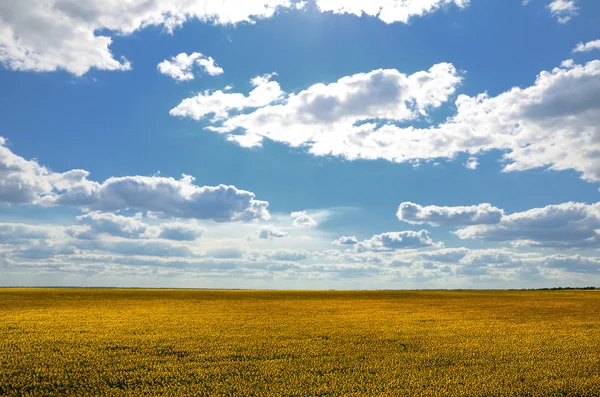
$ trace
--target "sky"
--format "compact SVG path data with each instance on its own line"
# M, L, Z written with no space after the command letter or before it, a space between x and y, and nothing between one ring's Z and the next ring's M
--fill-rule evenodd
M81 286L306 289L527 288L600 285L600 3L596 0L177 0L166 2L151 0L8 0L0 3L0 286Z

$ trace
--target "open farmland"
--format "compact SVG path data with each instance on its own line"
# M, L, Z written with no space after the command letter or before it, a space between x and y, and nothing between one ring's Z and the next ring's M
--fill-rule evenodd
M189 395L212 396L279 396L518 395L600 395L600 293L596 291L450 291L304 292L86 289L0 289L0 395Z

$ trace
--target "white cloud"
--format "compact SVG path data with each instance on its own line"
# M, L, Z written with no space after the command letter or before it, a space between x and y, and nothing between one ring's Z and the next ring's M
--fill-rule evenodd
M600 203L590 205L570 202L557 205L550 205L542 208L538 208L503 216L498 224L468 226L457 231L456 235L462 239L481 239L489 241L506 241L518 245L560 248L573 248L600 247L600 236L598 232L600 228Z
M362 241L355 245L355 249L359 252L368 251L386 251L400 249L414 249L426 247L442 247L444 244L434 242L431 238L426 230L422 230L418 232L413 231L391 232L383 233L378 235L374 235L371 239Z
M280 230L273 226L263 226L256 232L252 235L248 237L248 240L254 240L258 239L263 240L269 240L280 239L289 237L289 233Z
M359 243L358 239L354 236L349 237L345 236L343 236L333 241L334 244L345 245L355 245Z
M575 1L571 0L554 0L547 6L552 15L556 17L559 23L563 24L568 22L573 16L577 15L578 11L578 7L575 5Z
M500 222L503 215L503 211L487 203L470 206L442 207L433 205L424 207L414 203L408 202L404 202L400 204L397 214L399 220L413 224L428 224L436 226L447 225L465 225L492 224Z
M239 93L230 93L219 90L215 91L205 91L193 97L185 99L176 107L170 110L170 115L174 116L187 117L197 120L199 120L211 114L214 114L214 121L220 120L228 117L230 112L243 110L247 108L258 108L269 104L282 98L283 94L278 83L270 80L273 75L258 76L252 80L252 84L255 88L246 96Z
M184 174L179 180L172 178L154 176L150 177L142 176L112 177L102 183L87 181L87 190L69 189L64 193L44 198L43 203L49 205L72 206L107 212L127 210L151 211L155 216L202 219L212 219L216 221L226 221L262 219L268 219L267 202L255 200L253 193L238 189L233 186L220 185L215 187L194 185L194 178Z
M80 239L95 239L100 234L106 234L119 237L135 239L142 238L149 232L149 226L142 221L142 214L136 214L136 216L130 217L108 213L94 212L79 216L77 218L78 223L88 227L80 228L76 227L69 230L71 235Z
M435 251L421 253L420 255L423 259L430 260L443 263L454 263L458 262L466 256L469 252L469 250L465 248L448 248L444 249L440 249Z
M359 16L364 14L378 18L386 23L393 23L397 22L408 23L411 18L418 17L431 13L445 6L454 5L460 8L464 8L469 4L469 0L405 0L401 1L395 0L315 0L319 9L324 12L329 11L338 14L353 14Z
M307 211L297 211L291 213L290 217L294 219L293 224L295 227L304 228L311 228L318 225L318 223L305 212Z
M181 81L194 80L193 67L198 66L206 73L212 76L215 76L224 73L223 69L217 66L213 58L197 52L195 52L189 55L185 53L181 53L169 60L165 60L157 65L157 69L163 74L171 77L176 80Z
M600 258L594 257L586 257L578 255L554 255L546 257L537 260L540 264L548 268L556 268L565 270L571 272L589 274L600 274Z
M63 173L54 173L32 160L27 160L15 154L7 148L5 140L0 137L0 204L34 204L72 206L96 211L111 212L130 209L141 211L151 211L162 217L209 219L217 221L243 221L269 219L268 202L256 200L253 193L225 185L213 186L195 186L193 177L185 175L178 179L155 176L150 177L138 176L112 177L101 183L89 180L87 170L73 170Z
M590 41L584 44L583 42L578 43L576 47L574 48L572 52L576 53L577 52L588 52L594 50L600 50L600 39L596 40Z
M30 241L50 239L53 230L49 227L44 225L33 225L17 223L0 223L0 244L7 245L9 244L14 245L28 244Z
M476 170L479 165L479 163L476 157L470 157L466 163L464 164L466 168L470 169L471 170Z
M375 120L403 122L426 116L429 110L440 106L453 94L461 79L452 64L443 63L435 65L428 70L406 75L394 69L380 70L348 76L330 84L316 84L297 94L288 95L282 103L262 107L251 113L235 116L210 129L228 134L228 138L244 146L257 146L265 138L295 146L309 146L311 153L319 155L342 155L348 159L365 158L379 158L383 156L395 156L387 149L388 141L376 138L359 151L347 150L349 146L361 145L363 141L375 127ZM244 135L230 134L238 130L245 131Z
M85 74L91 68L103 70L128 70L131 66L125 59L117 60L110 51L111 35L128 35L147 26L163 26L170 33L189 19L195 19L220 24L232 24L242 22L252 23L258 19L271 17L279 8L294 8L296 3L289 0L245 0L231 1L185 0L158 1L138 0L102 1L90 0L32 0L28 1L0 1L0 62L12 70L51 71L62 69L79 76Z
M160 232L158 236L159 238L178 241L192 241L196 240L202 236L205 231L202 227L194 223L174 222L167 222L159 225Z
M429 109L440 106L450 98L461 80L451 64L439 64L426 71L407 76L395 70L381 70L350 76L328 85L317 84L298 94L289 95L283 103L260 108L250 113L235 116L208 128L228 135L228 139L244 146L260 145L265 138L295 147L304 146L315 156L335 155L348 159L383 159L395 162L414 162L444 158L452 159L461 153L476 155L486 151L499 150L504 152L505 171L520 171L543 167L555 170L574 170L580 172L586 181L600 181L600 95L600 59L581 65L572 65L539 73L534 85L524 88L515 87L493 98L484 93L474 97L459 95L456 101L457 113L438 126L426 128L402 127L396 124L426 116Z

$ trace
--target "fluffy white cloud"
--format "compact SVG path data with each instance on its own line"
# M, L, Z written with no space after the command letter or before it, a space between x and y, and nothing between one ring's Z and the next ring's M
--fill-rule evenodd
M15 245L26 244L31 241L47 239L51 237L52 231L48 226L42 225L34 225L15 223L0 223L0 245Z
M214 121L220 120L228 117L231 111L240 111L247 108L258 108L269 104L282 98L283 92L277 82L271 80L273 74L263 75L252 79L252 84L254 88L248 96L238 93L230 93L219 90L215 91L205 91L193 97L185 99L176 107L170 110L170 114L174 116L189 117L196 120L199 120L211 114L214 115Z
M412 224L428 224L436 226L447 225L463 225L492 224L500 222L503 215L503 211L486 203L472 206L442 207L433 205L425 207L411 202L404 202L400 204L397 214L399 220Z
M108 179L102 183L89 180L87 170L73 170L63 173L54 173L32 160L27 160L15 154L7 148L5 140L0 137L0 204L35 204L73 206L97 211L112 212L129 209L143 211L151 211L162 217L209 219L217 221L244 221L269 218L268 202L256 200L253 193L238 189L233 186L195 186L193 177L184 175L179 180L163 177L128 176Z
M168 222L160 225L158 227L160 230L158 237L164 239L179 241L192 241L196 240L202 236L205 230L201 227L194 223L172 222Z
M260 145L265 138L295 147L303 146L316 156L333 155L351 159L382 159L399 162L453 158L462 152L473 155L492 150L504 151L505 171L520 171L543 167L555 170L574 170L580 172L586 181L600 181L600 91L600 59L583 65L570 64L539 74L534 85L524 88L515 87L494 97L484 94L474 97L459 95L456 101L457 113L438 126L426 128L402 127L396 124L425 116L428 109L440 106L450 98L461 79L451 64L438 64L427 70L408 76L394 70L381 70L345 77L332 84L317 84L297 94L290 95L280 104L265 106L247 114L240 114L208 128L228 135L228 139L244 146Z
M362 145L361 143L375 127L377 119L398 122L406 121L426 116L429 110L440 106L453 94L461 79L452 64L443 63L432 66L429 70L407 75L393 69L380 70L348 76L330 84L316 84L297 94L288 95L282 103L262 107L248 114L241 114L230 118L209 129L228 134L228 139L237 142L243 146L257 146L266 138L294 146L309 145L311 153L319 155L342 155L347 158L378 158L388 151L386 139L372 138L366 147L357 150L347 150L348 146ZM232 134L241 130L243 135Z
M346 237L348 236L343 236L333 241L334 244L345 245L355 245L359 243L358 239L354 236Z
M378 18L386 23L393 23L397 22L408 23L409 19L413 17L418 17L435 11L445 6L454 5L460 8L464 8L468 5L470 0L363 0L316 0L316 4L321 11L329 11L338 14L353 14L359 16L364 14Z
M63 69L76 75L83 75L91 68L106 70L129 70L131 65L125 59L117 60L110 51L111 34L127 35L148 26L162 25L169 33L188 20L195 19L220 24L229 24L243 22L253 22L258 19L271 17L279 8L293 8L296 2L288 0L240 0L236 1L182 0L161 1L145 0L98 1L94 0L30 0L26 1L0 1L0 62L14 70L49 71Z
M595 40L585 43L581 42L577 44L577 45L573 50L574 54L576 52L588 52L594 50L600 50L600 38L599 40Z
M479 163L476 157L470 157L466 163L464 164L466 168L473 170L476 170L479 165Z
M181 53L169 60L165 60L157 65L157 69L163 74L171 77L176 80L181 81L194 80L193 67L198 66L206 73L212 76L215 76L224 73L223 69L217 65L213 58L197 52L195 52L189 55L185 53Z
M414 249L426 247L440 247L444 244L434 242L431 238L426 230L422 230L418 232L413 231L391 232L383 233L378 235L374 235L371 239L362 241L355 245L355 249L359 252L370 251L385 251L401 249Z
M248 240L253 240L257 239L264 240L269 240L285 238L289 237L289 233L280 230L273 226L265 226L260 228L257 232L252 235L248 237Z
M553 16L555 16L561 24L567 23L570 19L578 13L578 8L573 0L554 0L547 6Z
M65 186L70 185L72 180L80 177L86 171L76 170L71 171L62 174L58 173L53 173L45 167L32 160L27 160L15 154L7 147L7 143L5 139L0 136L0 204L27 204L36 202L39 198L51 194L57 189L63 189Z
M441 249L434 251L421 253L420 255L423 259L430 260L438 262L447 263L454 263L458 262L466 256L469 252L469 250L465 248L448 248L446 249Z
M194 177L184 175L179 179L154 176L150 177L140 176L116 177L110 178L102 183L88 181L87 191L82 191L78 189L69 189L64 193L49 197L45 197L43 202L48 205L56 205L73 206L108 212L131 209L131 210L150 211L155 215L161 217L169 217L203 219L211 219L218 221L268 219L267 202L255 200L253 193L238 189L233 186L220 185L215 187L194 185Z
M318 223L304 211L297 211L291 213L290 217L294 219L293 224L295 227L304 228L311 228L318 225Z
M77 218L77 222L88 227L80 228L73 228L69 230L71 235L80 239L94 239L100 234L106 234L119 237L136 239L141 238L148 232L149 226L142 221L142 214L137 214L133 217L129 217L108 213L103 213L94 212L79 216Z
M600 247L600 240L598 230L600 230L600 203L590 205L570 202L557 205L550 205L542 208L538 208L503 216L499 223L487 225L474 225L459 230L455 233L462 239L481 239L489 241L507 241L517 245L523 245L544 247L569 248Z

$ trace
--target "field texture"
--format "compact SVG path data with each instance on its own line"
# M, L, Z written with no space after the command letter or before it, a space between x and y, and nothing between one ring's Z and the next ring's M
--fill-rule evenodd
M513 395L558 396L600 396L600 291L508 291L311 292L35 289L0 289L0 395L188 395L211 396L363 396L440 395L490 396Z

